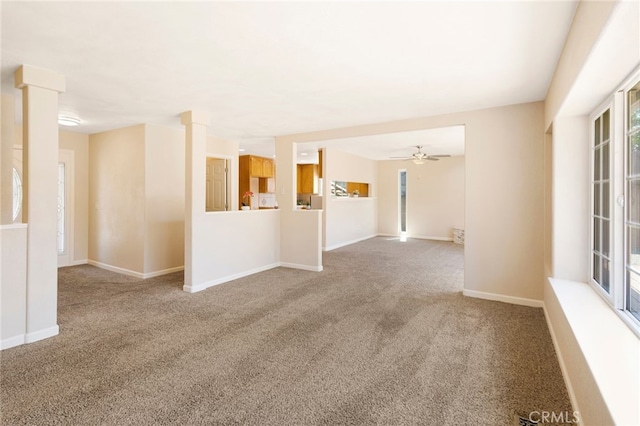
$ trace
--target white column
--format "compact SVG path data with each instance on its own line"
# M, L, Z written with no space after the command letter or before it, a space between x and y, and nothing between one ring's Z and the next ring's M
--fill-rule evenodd
M15 104L13 96L2 94L1 126L0 155L0 181L1 185L0 192L0 224L11 224L13 220L13 175L12 177L13 165L14 134L15 118Z
M181 114L181 123L186 127L185 148L185 254L184 288L187 292L193 286L202 282L198 268L197 256L199 252L198 229L203 225L205 215L206 169L206 151L207 127L210 121L210 117L208 113L197 111L188 111Z
M37 341L58 334L57 315L57 199L58 195L57 178L58 156L58 94L65 91L65 77L51 71L24 65L15 72L15 85L23 91L23 221L28 223L27 242L27 284L26 343Z

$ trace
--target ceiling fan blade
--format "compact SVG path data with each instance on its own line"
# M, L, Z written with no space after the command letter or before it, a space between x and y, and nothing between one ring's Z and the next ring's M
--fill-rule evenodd
M432 156L430 156L426 158L426 160L433 161L439 161L439 158L436 158Z
M439 157L441 158L450 157L452 156L447 154L444 154L440 155L429 155L429 157Z
M391 159L411 159L411 157L401 156L403 157L388 157Z

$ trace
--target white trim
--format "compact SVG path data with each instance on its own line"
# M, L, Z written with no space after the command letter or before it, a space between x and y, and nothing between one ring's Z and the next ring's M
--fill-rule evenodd
M297 269L315 272L320 272L324 269L322 265L318 266L312 266L300 264L282 262L281 261L280 266L288 268Z
M201 291L213 286L221 284L261 272L281 266L281 263L272 263L274 264L267 265L227 276L206 282L201 284L193 285L183 285L183 291L190 293L193 293Z
M0 341L0 350L8 349L14 347L19 346L25 344L25 336L26 335L23 334L4 339Z
M80 261L75 261L79 263L73 263L78 265L83 264L87 264L98 267L103 269L137 278L144 279L155 277L172 273L184 270L184 266L180 266L146 273L142 273L99 262L92 260L84 260Z
M31 343L45 339L55 336L59 334L59 327L60 326L57 325L41 330L25 334L25 343Z
M357 243L366 240L376 237L379 234L372 234L374 235L370 235L352 240L332 245L328 247L323 247L323 251L329 251L349 245Z
M70 266L75 266L88 264L88 259L81 259L79 260L75 260L71 262Z
M169 274L176 272L182 271L184 270L184 266L177 266L179 267L174 267L165 269L143 274L143 279L145 279L164 275Z
M502 302L513 304L538 308L542 308L544 304L542 300L531 299L505 295L493 293L484 292L472 290L464 289L463 294L464 296Z
M26 223L15 223L13 224L8 224L0 225L0 230L11 229L26 229L28 228L28 224Z
M142 279L144 278L143 273L138 272L122 268L99 262L90 259L86 261L90 265L98 267L102 269L109 270L109 271L118 273Z
M426 236L415 236L407 235L407 238L420 239L430 240L443 241L453 242L453 238L451 237L446 237Z
M580 407L571 382L564 359L563 355L557 340L556 335L553 328L552 323L548 314L546 306L543 300L543 310L545 318L552 340L562 374L563 378L572 406L574 412L580 412Z
M406 238L431 240L453 242L453 238L451 237L447 237L425 236L416 236L406 235ZM400 234L388 234L380 233L376 235L382 237L393 237L400 238Z

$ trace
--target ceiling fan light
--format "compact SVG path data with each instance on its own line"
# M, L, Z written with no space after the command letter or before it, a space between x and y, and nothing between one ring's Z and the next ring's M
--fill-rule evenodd
M412 161L416 164L418 165L426 163L425 162L425 160L421 158L414 158Z

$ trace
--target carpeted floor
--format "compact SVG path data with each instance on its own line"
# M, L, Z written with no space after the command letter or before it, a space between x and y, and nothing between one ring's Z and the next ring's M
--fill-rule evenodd
M325 270L319 273L279 268L191 294L183 292L181 272L143 281L83 265L59 270L59 336L1 352L0 381L2 425L139 425L200 425L231 424L270 425L412 424L431 425L515 425L515 415L535 411L572 411L542 310L463 297L463 248L448 242L376 238L323 254Z

